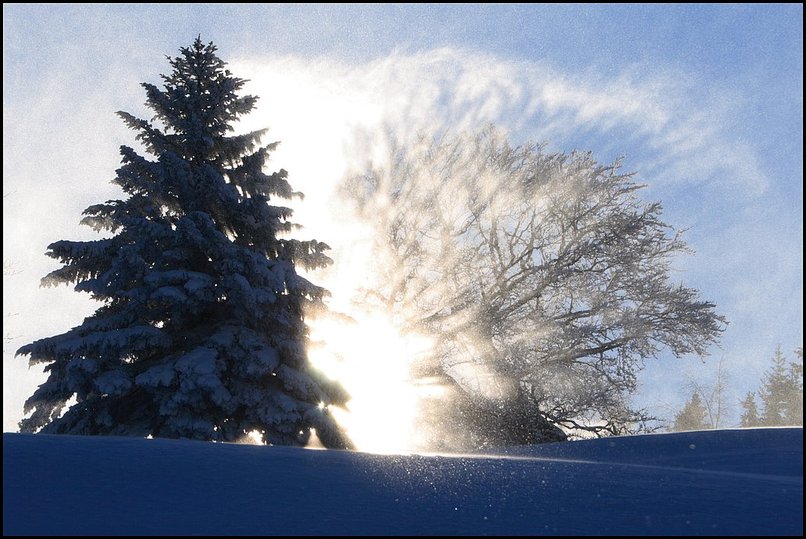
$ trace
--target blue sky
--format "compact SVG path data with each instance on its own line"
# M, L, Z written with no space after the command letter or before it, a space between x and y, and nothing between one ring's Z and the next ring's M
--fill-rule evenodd
M663 200L667 221L689 230L686 237L697 255L679 260L677 276L715 302L732 323L712 358L725 357L737 399L754 387L777 343L788 353L802 344L803 134L803 5L348 5L5 5L3 9L4 211L4 301L4 430L13 430L22 400L40 380L12 352L21 344L71 327L89 312L86 302L68 290L38 290L38 279L53 267L43 253L49 241L93 237L75 226L84 207L118 195L108 184L118 163L117 146L132 143L132 137L113 113L121 109L143 114L141 81L157 82L157 75L167 70L165 59L198 35L215 42L235 73L253 81L247 90L262 97L253 127L270 126L285 148L275 163L289 169L306 195L317 188L304 178L323 174L305 159L313 146L333 163L334 177L345 169L341 143L326 147L356 125L365 127L380 120L410 127L472 128L491 121L509 130L514 140L545 139L554 150L587 149L604 162L625 155L625 169L637 171L647 198ZM648 363L642 400L659 403L661 415L678 406L688 377L708 380L715 362L661 360Z

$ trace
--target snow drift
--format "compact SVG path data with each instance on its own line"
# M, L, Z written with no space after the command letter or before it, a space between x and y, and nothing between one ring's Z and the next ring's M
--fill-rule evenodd
M221 444L173 440L4 434L3 535L115 535L119 534L156 535L415 535L690 534L803 534L803 430L799 428L696 432L625 437L516 448L499 455L380 455L342 451L316 451L293 448Z

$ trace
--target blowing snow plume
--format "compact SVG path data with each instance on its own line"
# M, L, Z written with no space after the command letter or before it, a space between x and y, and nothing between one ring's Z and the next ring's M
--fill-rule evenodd
M630 432L649 416L629 406L643 360L667 349L675 355L704 354L722 332L725 320L695 290L672 282L670 263L687 249L677 230L661 220L661 204L642 201L637 183L616 164L601 165L588 153L549 152L540 144L511 145L506 133L488 124L523 130L525 118L564 133L574 129L633 130L633 137L646 137L670 123L669 111L645 98L640 85L623 79L620 92L600 96L534 67L472 59L454 51L442 50L410 57L396 56L358 70L324 63L302 66L292 59L246 70L264 96L260 73L268 72L282 102L299 93L310 106L302 117L284 114L281 108L264 111L276 137L289 143L275 155L299 178L320 178L317 189L303 187L307 201L298 211L309 232L330 244L335 264L316 277L333 293L329 307L338 316L312 321L313 358L354 396L342 420L358 448L379 451L422 449L451 450L562 440L568 436ZM310 152L322 148L321 159L310 159ZM644 102L641 115L632 100Z
M428 449L456 450L565 440L568 433L619 434L629 432L647 418L644 412L631 410L628 402L643 360L668 347L675 355L704 354L723 330L724 318L714 313L714 304L698 299L698 291L670 282L670 257L686 249L677 231L660 220L661 204L641 202L630 175L620 173L619 164L600 165L588 154L547 153L538 145L512 147L501 133L491 128L471 136L425 137L405 148L394 144L386 165L344 182L343 197L356 205L358 220L375 227L371 247L372 272L357 293L355 307L386 314L402 336L415 336L428 346L409 358L412 393L416 392L422 441Z

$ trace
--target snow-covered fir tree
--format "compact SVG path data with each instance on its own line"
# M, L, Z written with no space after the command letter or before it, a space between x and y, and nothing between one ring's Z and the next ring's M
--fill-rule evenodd
M126 146L121 147L122 163L114 180L127 197L86 208L82 223L110 236L93 241L60 241L50 244L48 254L64 265L43 278L43 285L70 283L103 305L71 331L23 346L17 354L29 355L31 364L44 364L49 377L26 402L26 413L34 412L19 423L23 432L128 435L235 441L256 430L271 444L305 444L313 428L326 447L344 447L349 444L330 414L329 407L345 403L345 391L312 367L305 354L308 332L304 317L306 310L320 308L326 291L297 274L296 267L317 268L329 263L324 242L290 239L292 210L273 201L299 196L288 183L286 170L265 174L264 165L275 144L259 146L264 130L234 136L233 123L254 108L257 97L237 95L246 81L233 76L216 53L216 46L198 40L170 59L171 74L162 76L163 88L144 82L148 107L155 113L151 122L119 112L153 160ZM76 402L61 414L72 397Z

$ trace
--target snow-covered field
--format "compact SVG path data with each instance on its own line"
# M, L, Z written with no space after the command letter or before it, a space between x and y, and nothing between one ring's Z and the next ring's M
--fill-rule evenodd
M296 535L366 535L635 534L798 534L803 533L803 429L786 428L659 434L517 448L496 456L387 455L167 440L4 434L3 534Z

